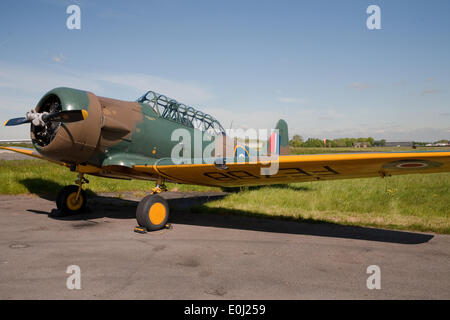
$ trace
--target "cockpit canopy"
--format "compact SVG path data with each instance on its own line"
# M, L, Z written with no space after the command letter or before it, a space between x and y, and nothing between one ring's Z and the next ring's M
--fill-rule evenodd
M225 131L219 121L210 115L197 110L192 107L185 105L163 95L152 91L149 91L136 101L138 102L148 104L152 109L162 117L202 131L206 131L212 134L224 134Z

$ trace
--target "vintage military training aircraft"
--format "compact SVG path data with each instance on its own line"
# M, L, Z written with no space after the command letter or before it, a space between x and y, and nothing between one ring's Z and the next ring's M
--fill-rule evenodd
M136 218L140 226L149 230L157 230L166 226L169 216L169 207L167 201L157 193L166 191L165 182L227 187L264 185L308 181L387 176L400 174L450 172L450 151L372 152L305 155L289 155L287 122L280 120L276 127L278 133L267 141L271 157L275 156L277 170L269 173L263 170L271 163L250 152L248 146L244 146L227 136L221 124L211 116L167 97L150 91L134 102L129 102L97 96L91 92L62 87L53 89L44 95L35 108L24 117L7 120L4 125L9 126L31 123L31 138L35 149L8 147L1 148L54 162L67 167L78 174L76 185L65 186L57 196L56 205L62 215L77 213L84 209L87 201L86 194L82 187L87 181L85 174L111 178L152 180L157 182L151 194L142 199L137 208ZM177 161L173 157L174 148L195 150L194 140L186 143L172 138L176 129L183 129L192 135L208 133L211 141L200 140L201 151L188 154L188 161ZM203 156L208 149L211 154L210 158Z

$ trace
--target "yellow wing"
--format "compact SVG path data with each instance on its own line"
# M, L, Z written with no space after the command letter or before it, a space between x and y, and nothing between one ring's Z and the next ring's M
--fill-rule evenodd
M19 147L10 147L0 146L0 149L2 149L15 152L22 154L40 159L49 161L60 165L67 166L68 166L66 163L59 161L52 160L44 157L34 149Z
M125 173L130 177L141 179L155 179L161 177L174 182L212 186L238 186L276 184L309 181L358 178L410 174L445 172L450 172L450 151L414 152L357 153L349 153L285 156L279 156L277 161L270 163L263 161L255 161L231 163L226 163L226 169L222 169L214 164L185 164L177 165L171 164L170 159L160 159L155 165L135 165L130 172ZM48 159L39 154L36 150L16 147L0 147L2 149L21 153L30 156L51 161L64 166L69 166L68 164ZM79 166L76 170L88 173L95 173L102 175L101 168L93 167L89 166ZM121 171L116 172L115 168L111 168L106 176L114 177L116 173L125 174ZM274 172L268 173L263 171L271 166Z
M170 181L193 184L215 186L235 186L258 185L286 183L308 181L357 178L420 173L450 172L450 151L426 152L401 152L330 154L283 156L278 156L278 162L272 162L272 168L277 169L275 174L267 174L261 170L270 166L264 162L257 161L242 163L226 163L226 169L220 169L213 164L165 164L161 160L154 165L144 166L136 166L132 169L138 172L162 176Z
M45 157L40 154L40 153L33 149L20 147L10 147L0 146L0 149L2 149L15 152L36 158L49 161L63 166L70 167L70 164L60 161L53 160ZM100 171L102 169L90 165L86 165L82 164L84 165L78 165L77 167L77 171L87 173L95 173Z
M29 156L41 159L49 160L46 158L45 158L36 151L36 150L28 148L16 147L10 147L0 146L0 149L2 149L15 152Z

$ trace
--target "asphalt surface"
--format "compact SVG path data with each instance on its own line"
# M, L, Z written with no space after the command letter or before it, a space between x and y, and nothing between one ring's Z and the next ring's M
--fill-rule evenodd
M221 196L220 194L168 193L163 195L170 199L172 228L145 234L133 233L137 201L114 198L107 194L91 199L88 213L62 218L54 217L55 205L53 201L36 196L0 196L0 299L420 299L450 299L450 236L325 224L311 224L243 216L203 214L200 209L189 210L190 206ZM69 265L78 265L81 271L81 290L68 290L65 283L70 275L66 271ZM368 278L367 267L375 264L381 269L381 289L368 290L366 283Z
M4 150L0 149L0 160L24 160L37 159L32 157L18 153L6 150Z

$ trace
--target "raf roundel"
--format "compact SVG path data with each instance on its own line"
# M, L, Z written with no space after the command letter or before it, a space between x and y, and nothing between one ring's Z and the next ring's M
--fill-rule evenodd
M388 169L402 169L406 170L423 169L433 168L441 166L443 164L438 162L426 160L418 160L413 159L409 160L402 160L391 162L388 163L383 165L383 168Z
M407 169L412 168L420 168L427 167L427 164L422 162L407 162L405 163L401 163L396 165L396 167L400 168L404 169L403 168Z

